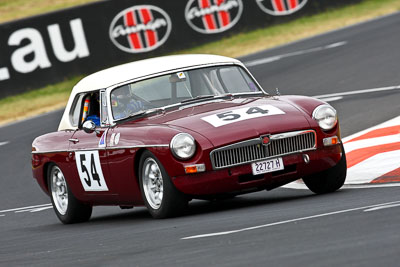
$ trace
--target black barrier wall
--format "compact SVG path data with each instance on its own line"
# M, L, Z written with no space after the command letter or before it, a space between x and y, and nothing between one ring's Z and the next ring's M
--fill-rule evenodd
M87 74L104 68L122 63L155 56L217 40L235 33L286 22L305 15L313 14L333 7L358 2L362 0L178 0L171 1L159 0L108 0L3 24L0 24L0 97L12 95L62 80L75 74Z

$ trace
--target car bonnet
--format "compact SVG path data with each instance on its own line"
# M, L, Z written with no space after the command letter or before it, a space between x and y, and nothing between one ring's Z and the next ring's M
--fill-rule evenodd
M256 137L267 134L273 134L294 131L304 129L310 129L310 124L307 118L307 115L291 104L279 100L274 98L256 97L258 98L240 98L228 100L210 101L184 106L178 109L166 112L162 114L144 119L139 123L154 124L160 124L174 128L178 128L182 131L193 131L204 136L216 147Z

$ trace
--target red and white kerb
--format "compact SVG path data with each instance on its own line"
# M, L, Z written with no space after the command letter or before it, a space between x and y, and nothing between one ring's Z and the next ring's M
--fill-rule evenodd
M400 116L389 121L367 130L361 132L352 136L343 139L347 160L347 184L379 183L400 182Z

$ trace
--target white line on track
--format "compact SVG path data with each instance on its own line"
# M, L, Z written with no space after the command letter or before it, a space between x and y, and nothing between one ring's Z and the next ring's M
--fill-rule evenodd
M30 212L32 213L42 211L47 209L51 209L53 207L51 206L43 206L45 207L33 208L26 209L15 211L15 213Z
M0 146L5 145L9 143L9 141L3 141L5 142L0 142Z
M364 210L364 212L368 212L380 210L385 209L391 208L398 207L400 206L400 203L396 203L394 204L384 205L376 207L371 208Z
M400 187L400 183L383 183L381 184L347 184L343 185L341 189L365 189L376 188L395 187ZM283 188L298 190L309 190L306 185L302 182L298 181L296 181L289 184L283 186Z
M313 96L313 97L321 99L337 97L341 97L349 95L363 94L368 93L385 91L398 90L400 90L400 85L395 85L397 86L392 86L377 88L367 89L351 91L344 92L338 93L327 94L323 95L319 95Z
M296 222L301 221L307 220L339 214L346 213L354 211L363 210L367 211L369 209L377 207L393 205L400 205L400 201L394 201L396 202L391 202L378 204L374 205L360 207L349 209L342 210L314 215L287 220L266 224L250 227L234 230L219 232L205 234L197 235L190 236L181 238L181 240L195 239L202 238L218 236L233 234L241 232L259 229L273 226Z
M400 183L383 183L381 184L346 184L341 188L346 189L365 189L376 188L393 187L400 187Z
M0 213L12 212L15 211L13 212L24 210L32 209L36 209L44 207L48 207L52 205L50 204L42 204L40 205L31 206L25 207L17 208L5 210L0 210Z
M280 60L284 58L307 54L319 51L321 51L338 47L342 46L347 44L347 41L340 41L342 42L333 43L325 46L317 47L309 49L297 51L289 53L279 55L250 61L244 63L247 67L251 67L255 66L269 63Z

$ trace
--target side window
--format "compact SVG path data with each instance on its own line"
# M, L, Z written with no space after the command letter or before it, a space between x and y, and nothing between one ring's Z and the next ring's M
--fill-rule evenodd
M99 91L95 91L85 95L84 100L83 110L82 117L82 123L87 120L89 120L93 121L96 125L96 126L100 126L100 100Z
M96 125L100 126L100 109L99 92L97 91L87 93L83 93L76 96L70 111L70 119L72 126L79 127L81 123L82 123L86 120L92 120Z
M73 126L78 127L80 115L82 107L82 103L84 95L85 94L78 94L75 98L71 108L70 115L70 121Z

